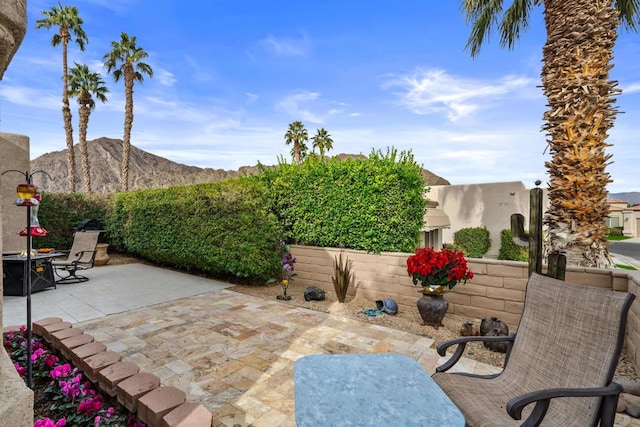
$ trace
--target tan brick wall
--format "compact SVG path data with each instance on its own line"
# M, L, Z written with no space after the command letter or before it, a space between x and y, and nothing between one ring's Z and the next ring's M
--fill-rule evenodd
M474 278L465 285L458 285L446 297L449 302L449 313L476 318L496 316L507 323L512 331L517 328L524 305L524 297L528 274L528 263L487 259L472 259L467 263L474 273ZM414 286L406 271L406 260L410 253L392 253L372 254L361 251L343 250L343 256L353 261L354 282L348 294L373 301L385 298L392 298L400 304L415 305L417 300L421 295L419 286ZM317 286L330 293L334 292L331 278L333 270L333 259L340 253L340 249L301 246L295 245L290 249L298 261L296 268L298 279L308 286ZM611 270L588 268L568 267L565 280L575 283L637 294L640 290L640 272L631 272L617 269ZM632 360L637 371L640 372L640 302L634 301L627 324L627 336L626 345L628 357Z

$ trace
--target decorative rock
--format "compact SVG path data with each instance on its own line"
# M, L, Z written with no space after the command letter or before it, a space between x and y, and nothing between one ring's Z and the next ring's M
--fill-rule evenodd
M509 332L508 325L496 317L482 319L479 332L481 336L508 336ZM507 342L487 342L483 342L484 347L496 352L506 353L507 349Z
M638 396L640 396L640 382L635 381L626 379L620 379L615 381L623 387L623 392L632 394Z
M147 373L139 373L120 382L116 387L116 393L118 402L127 408L131 412L135 413L137 410L138 399L142 396L154 389L160 386L160 379L155 375Z
M631 404L629 404L626 409L625 412L629 415L634 418L640 418L640 406Z
M212 415L210 411L201 404L186 402L174 409L162 418L162 427L210 427L212 422Z
M145 423L152 426L161 426L162 418L178 406L186 402L186 393L174 387L166 386L160 386L141 397L138 401L137 416Z
M628 405L627 401L620 397L617 403L616 412L619 413L623 413L625 412Z
M460 332L461 337L462 336L475 336L479 335L479 332L472 321L466 321L466 322L462 324Z

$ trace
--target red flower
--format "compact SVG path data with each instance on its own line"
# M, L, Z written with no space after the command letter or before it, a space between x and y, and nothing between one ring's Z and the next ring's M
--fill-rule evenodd
M462 252L458 252L447 249L443 249L437 252L431 248L417 248L414 254L408 257L407 262L407 269L408 273L412 278L414 285L420 284L425 287L432 286L447 286L450 290L460 281L464 283L473 278L473 273L468 269L466 261Z

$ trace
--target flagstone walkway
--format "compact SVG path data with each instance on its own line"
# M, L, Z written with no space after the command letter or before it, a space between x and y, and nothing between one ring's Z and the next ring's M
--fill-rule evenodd
M84 322L76 325L122 355L124 359L135 363L144 371L158 375L163 384L177 387L187 392L187 401L203 403L213 414L215 426L295 426L294 414L293 365L297 359L305 355L323 353L370 353L395 352L413 357L431 374L440 358L431 347L433 340L401 331L292 306L276 301L270 301L226 290L221 290ZM487 373L496 372L498 368L464 359L460 364L459 370Z

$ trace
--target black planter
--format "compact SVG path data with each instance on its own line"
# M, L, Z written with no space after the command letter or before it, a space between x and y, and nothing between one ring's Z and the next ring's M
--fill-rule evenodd
M425 325L430 325L437 329L439 326L443 326L442 321L448 309L449 304L442 294L432 294L423 292L423 296L417 301L417 307Z

